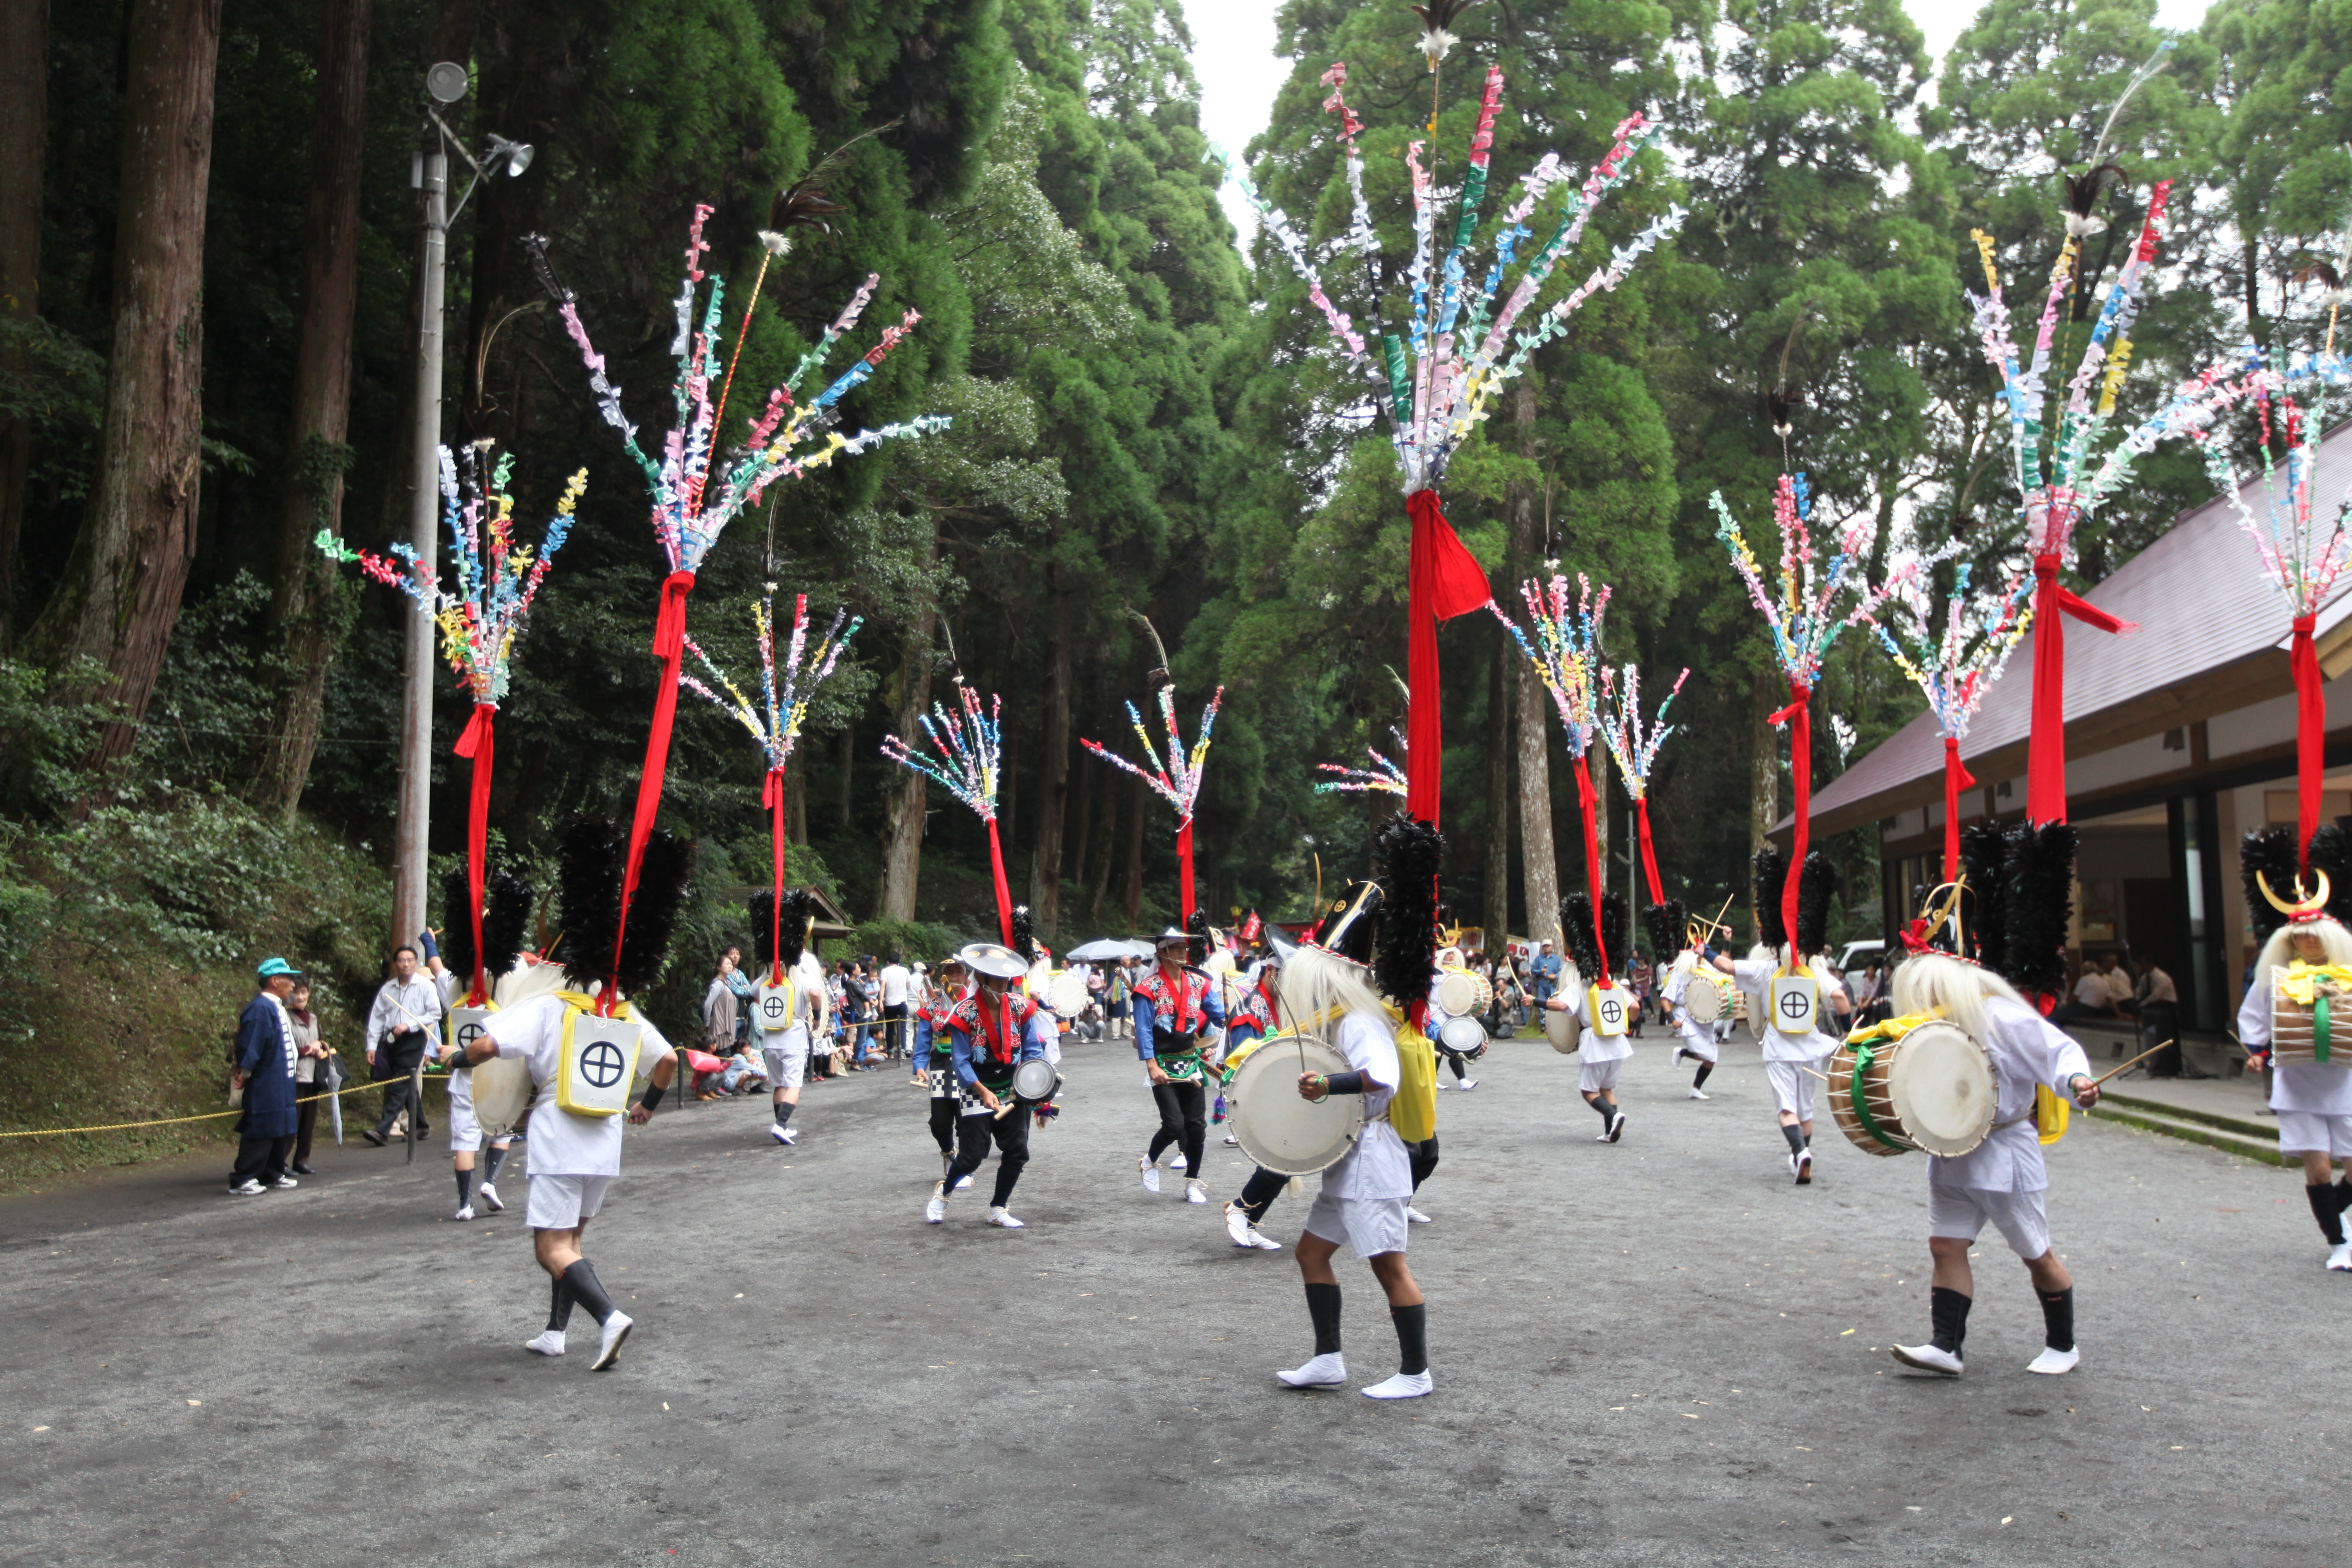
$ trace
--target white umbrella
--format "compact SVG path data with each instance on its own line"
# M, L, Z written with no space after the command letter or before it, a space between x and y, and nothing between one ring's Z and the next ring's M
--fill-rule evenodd
M1083 962L1115 962L1123 958L1148 958L1153 955L1154 949L1150 943L1136 940L1103 938L1088 942L1072 949L1065 955L1066 959Z

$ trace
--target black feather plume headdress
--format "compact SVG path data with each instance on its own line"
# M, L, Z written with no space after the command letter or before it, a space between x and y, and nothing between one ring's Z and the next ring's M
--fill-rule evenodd
M1026 963L1034 963L1039 955L1034 937L1034 921L1031 908L1025 904L1017 904L1013 908L1010 923L1012 934L1011 948Z
M636 890L628 909L626 943L620 942L621 897L628 847L628 827L605 818L582 816L565 828L558 852L564 928L557 956L575 986L583 990L614 972L624 996L640 996L656 983L665 965L691 873L692 845L658 829L647 838Z
M2261 891L2264 882L2276 892L2292 887L2301 866L2294 841L2295 828L2289 824L2273 824L2247 833L2242 841L2240 858L2246 907L2257 948L2267 941L2287 919ZM2331 884L2336 879L2331 868Z
M1659 902L1645 905L1643 911L1643 927L1651 944L1653 962L1661 965L1672 963L1687 943L1687 910L1682 900L1668 899Z
M1781 892L1785 879L1785 855L1776 847L1769 846L1756 852L1753 862L1753 889L1759 942L1777 953L1787 944L1788 935L1781 916Z
M2066 943L2071 912L2073 872L2079 835L2069 823L2050 823L2038 827L2023 824L2011 827L2008 837L2005 948L1996 970L2030 998L2063 996L2067 984Z
M1423 31L1421 46L1433 69L1459 40L1452 31L1453 24L1478 0L1427 0L1427 4L1412 4L1409 8L1422 20Z
M1401 813L1385 820L1374 833L1372 847L1375 875L1383 893L1372 973L1377 988L1395 1005L1409 1009L1427 999L1438 928L1438 882L1445 841L1435 826Z
M1211 945L1210 930L1205 910L1196 908L1185 923L1187 937L1187 963L1197 969L1207 963Z
M1798 912L1798 947L1800 957L1810 957L1826 951L1829 917L1841 883L1834 865L1819 850L1808 853L1800 874Z
M2005 957L2008 925L2007 828L1992 820L1978 820L1961 830L1961 870L1968 888L1960 907L1961 932L1959 956L1973 959L1998 972Z
M1573 964L1581 982L1588 985L1599 980L1601 956L1595 940L1595 923L1590 893L1580 889L1564 896L1559 907L1559 920L1570 962Z

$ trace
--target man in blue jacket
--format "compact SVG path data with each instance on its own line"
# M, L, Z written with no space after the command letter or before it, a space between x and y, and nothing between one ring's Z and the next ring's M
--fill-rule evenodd
M235 1055L235 1081L243 1090L243 1114L237 1126L241 1142L227 1189L232 1195L257 1195L270 1189L292 1189L299 1184L287 1170L298 1127L297 1048L283 1003L300 973L280 957L271 957L257 967L257 993L240 1016Z

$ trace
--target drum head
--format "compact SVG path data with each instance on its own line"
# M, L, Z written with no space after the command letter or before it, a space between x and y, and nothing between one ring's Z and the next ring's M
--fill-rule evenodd
M1046 1003L1051 1011L1064 1018L1075 1018L1087 1008L1089 998L1086 981L1074 972L1064 971L1057 973L1048 985Z
M1332 1095L1317 1103L1302 1099L1297 1090L1297 1077L1302 1071L1335 1074L1350 1070L1342 1052L1318 1038L1285 1035L1271 1037L1236 1068L1228 1097L1234 1100L1231 1127L1242 1150L1255 1163L1282 1175L1305 1175L1322 1171L1339 1161L1353 1144L1362 1127L1364 1098L1360 1095Z
M1439 1030L1436 1042L1443 1049L1462 1056L1474 1057L1483 1052L1489 1039L1483 1026L1475 1017L1456 1016L1447 1019Z
M1040 1058L1022 1062L1015 1068L1013 1078L1013 1092L1017 1100L1028 1102L1041 1102L1051 1099L1057 1085L1057 1076L1051 1063Z
M1466 971L1453 970L1444 973L1437 984L1436 999L1438 1005L1447 1014L1456 1017L1469 1016L1484 1010L1479 1001L1477 978Z
M1722 1016L1723 1003L1721 990L1706 973L1694 971L1686 982L1683 1004L1692 1021L1703 1025L1712 1025Z
M1542 1010L1541 1016L1547 1037L1555 1050L1562 1054L1574 1054L1580 1047L1580 1026L1573 1012L1551 1009L1548 1005Z
M533 1087L526 1060L521 1058L497 1058L475 1067L469 1072L475 1115L485 1135L494 1136L512 1131L522 1123L531 1102Z
M1974 1150L1990 1134L1997 1111L1999 1090L1986 1050L1957 1026L1938 1020L1923 1024L1907 1033L1890 1055L1887 1095L1913 1144L1927 1153L1954 1158Z

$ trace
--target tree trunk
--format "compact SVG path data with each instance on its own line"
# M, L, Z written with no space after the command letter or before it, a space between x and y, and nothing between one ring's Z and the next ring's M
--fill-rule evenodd
M1549 781L1547 697L1532 667L1523 658L1517 659L1517 749L1523 893L1529 940L1563 942L1558 913L1560 895ZM1537 572L1541 521L1539 494L1529 486L1513 485L1507 499L1511 517L1511 559L1515 574L1525 575ZM1535 406L1534 390L1523 381L1517 391L1514 410L1522 454L1533 457Z
M786 773L787 842L805 847L811 841L808 819L807 796L807 769L805 765L789 767Z
M1095 808L1099 788L1099 767L1085 766L1078 769L1076 825L1074 837L1075 842L1066 858L1066 867L1072 879L1083 889L1091 885L1088 874L1093 846Z
M1784 705L1785 697L1771 675L1760 673L1754 678L1751 714L1751 816L1750 858L1766 847L1778 816L1777 797L1779 742L1769 716ZM1740 880L1748 890L1752 933L1760 941L1761 924L1753 901L1752 866L1742 869Z
M1046 592L1049 609L1037 835L1033 853L1030 901L1035 924L1049 942L1058 943L1059 893L1063 854L1063 828L1067 806L1071 666L1068 595L1061 585L1058 565L1049 561L1046 570Z
M1513 641L1496 627L1490 661L1487 710L1487 784L1483 921L1486 931L1486 951L1490 956L1500 952L1508 932L1508 890L1510 832L1510 788L1513 772L1510 679L1512 660L1517 658ZM1507 597L1498 594L1498 603L1507 603Z
M1143 869L1143 830L1150 802L1149 787L1142 778L1137 776L1133 782L1124 893L1124 905L1128 931L1130 936L1135 934L1139 919Z
M845 835L850 831L853 818L854 795L854 763L856 752L856 726L854 722L845 726L841 734L836 821L837 831Z
M45 166L47 0L0 0L0 315L26 325L38 318L42 191ZM0 653L12 647L15 627L16 564L22 531L32 431L29 419L0 419ZM21 368L18 356L0 347L0 377Z
M87 763L100 767L129 753L161 669L194 553L200 481L203 253L222 0L131 0L128 33L128 83L113 289L113 330L96 481L59 588L32 629L27 647L36 660L63 674L68 661L88 658L104 666L108 676L94 691L60 679L58 694L105 697L117 704L116 719L102 727Z
M1114 863L1118 857L1118 797L1114 788L1106 787L1097 780L1097 787L1103 800L1103 817L1100 836L1101 843L1093 877L1088 918L1090 927L1098 931Z
M901 767L886 800L886 835L879 918L909 922L916 919L921 847L928 810L924 776ZM920 736L919 721L929 706L932 662L931 647L936 629L936 610L928 605L917 617L903 644L898 676L895 733L911 741ZM926 549L925 571L936 561L936 537Z
M346 442L360 227L360 198L371 0L328 0L310 139L310 177L305 242L305 279L297 339L293 412L281 505L279 547L267 643L282 654L285 673L256 792L259 802L291 817L300 799L316 747L324 688L341 636L333 611L337 574L312 541L321 530L340 536L343 479L352 453Z

